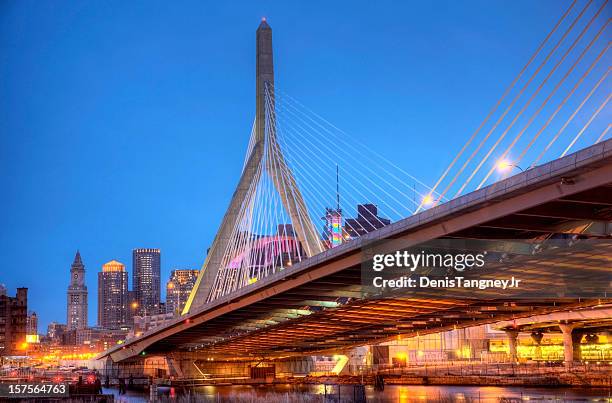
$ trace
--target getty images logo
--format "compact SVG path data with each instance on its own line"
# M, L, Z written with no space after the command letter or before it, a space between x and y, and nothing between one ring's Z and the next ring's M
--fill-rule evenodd
M462 273L465 269L478 268L482 268L485 264L485 259L486 252L478 253L455 254L429 253L422 251L419 253L413 253L406 251L398 251L392 254L375 254L373 257L373 270L379 272L387 268L404 268L413 272L419 267L436 268L453 269Z

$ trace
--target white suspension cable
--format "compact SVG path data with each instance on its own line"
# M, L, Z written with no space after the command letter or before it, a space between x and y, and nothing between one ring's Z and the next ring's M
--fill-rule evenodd
M569 150L581 136L601 111L607 104L612 96L612 94L609 94L605 100L593 114L591 117L579 132L570 143L560 156L561 157L565 156L566 154Z
M574 118L599 87L603 81L607 78L610 68L609 68L591 90L585 97L579 105L568 119L551 140L532 163L529 168L534 168L540 160L565 130Z
M532 115L521 131L517 134L512 142L503 153L501 158L504 159L524 133L547 104L548 102L573 71L578 64L591 47L597 40L608 24L604 24L596 35L558 82L536 111ZM479 184L476 189L480 189L497 167L493 166ZM592 63L587 71L587 75L602 57L607 49L607 46L597 57ZM595 20L595 19L603 9L601 7L597 14L593 18L591 22ZM579 36L574 43L580 40L582 36ZM553 114L550 120L552 120L556 114ZM549 75L550 76L554 73L554 69ZM537 95L537 91L532 97L533 98ZM579 80L577 86L583 81ZM585 32L584 30L581 34Z
M465 188L479 171L509 131L531 103L561 64L565 60L567 56L574 48L599 14L607 2L607 0L604 4L569 47L549 72L542 82L515 116L509 125L499 137L484 157L479 163L459 190L457 192L454 197L456 198ZM592 2L592 0L587 3L587 4L568 31L567 34L572 29L574 25L580 18Z

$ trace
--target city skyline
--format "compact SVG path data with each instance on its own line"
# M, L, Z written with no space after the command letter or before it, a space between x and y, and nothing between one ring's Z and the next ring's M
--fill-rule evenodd
M347 12L351 27L301 6L280 5L266 9L247 5L237 16L227 6L212 10L197 8L182 29L174 32L185 12L146 11L137 4L128 6L127 15L116 18L117 29L107 25L90 27L87 21L106 15L97 5L84 6L77 16L64 5L53 10L54 20L46 16L48 4L27 17L19 4L5 13L2 38L22 38L0 43L11 61L0 65L11 102L1 112L7 119L7 130L21 136L2 136L3 150L12 150L2 161L2 172L21 172L21 180L2 174L2 184L11 196L0 203L9 216L3 229L0 250L10 266L25 268L0 279L12 293L19 286L29 287L30 308L38 313L41 330L52 321L64 322L65 308L55 301L63 300L74 250L79 249L87 266L85 283L89 286L89 325L96 323L96 280L99 267L110 259L129 263L133 247L152 247L162 249L161 279L167 279L172 268L200 268L237 179L252 119L253 25L265 14L280 32L275 38L275 50L282 53L278 81L294 95L366 144L376 147L368 138L373 132L397 145L377 150L427 183L432 184L550 27L541 20L553 22L564 9L551 1L532 5L530 14L524 14L525 4L506 5L502 16L501 6L477 2L459 6L450 3L444 12L422 4L419 12L439 15L453 39L435 33L436 25L425 27L418 21L403 21L413 10L378 11L365 6ZM412 30L433 40L426 50L415 43L400 43L394 38L398 31L407 37ZM50 57L59 64L46 74L29 66L40 57ZM153 19L145 39L131 28L132 18ZM41 26L40 32L19 36L23 21ZM362 25L388 25L370 40ZM477 52L461 40L477 41L479 61L469 59ZM432 122L432 111L443 107L445 118ZM465 21L454 23L456 14L468 18L472 29L464 31ZM405 135L427 129L431 134L424 139ZM41 253L31 257L25 250L33 242ZM90 41L102 49L100 56L91 56ZM105 77L106 87L98 87L90 77ZM448 146L441 150L430 138L440 138ZM420 151L409 160L403 154L412 148ZM395 90L378 97L380 87ZM362 58L365 51L373 53L366 64ZM218 149L220 155L208 155L205 151ZM515 29L519 20L529 29ZM50 101L35 93L52 94ZM439 54L430 50L437 46L445 50ZM295 40L303 43L299 50L293 46ZM149 77L134 75L149 70ZM202 56L208 49L215 58ZM47 205L38 203L47 194ZM56 41L43 41L50 34ZM64 105L56 112L52 105ZM223 133L220 140L211 133ZM116 81L108 78L122 73ZM453 72L444 68L453 63ZM475 37L473 31L487 33Z
M87 315L84 327L108 327L113 330L119 323L101 321L101 302L108 304L108 300L100 300L100 287L102 283L109 284L117 281L116 272L120 272L124 276L125 296L127 303L133 291L133 270L128 269L127 265L114 259L107 261L98 268L92 268L96 278L90 290L98 290L95 294L89 292L87 280L81 273L87 273L86 266L82 261L81 252L77 250L72 262L64 274L68 285L65 298L67 304L59 313L59 317L52 317L39 325L37 310L28 304L28 322L32 314L37 322L34 327L38 329L38 334L47 334L47 327L51 324L62 324L66 326L70 323L69 316L79 316L80 313L72 313L68 302L73 294L84 295ZM159 301L164 307L168 299L167 291L167 284L175 278L175 272L192 273L197 273L200 269L178 268L173 266L167 277L161 276ZM1 290L6 294L14 293L21 288L28 289L28 287L18 287L12 290L3 283L0 283ZM83 280L84 289L72 287ZM130 326L129 319L127 315L122 324ZM140 249L151 250L151 248L135 248L133 252ZM113 323L113 326L103 326L108 323ZM127 310L132 309L129 305L125 305ZM114 277L104 277L105 273ZM75 267L78 273L75 277ZM92 316L90 310L95 310ZM81 324L80 319L75 320ZM181 299L183 305L185 301ZM146 312L148 314L158 314Z
M0 175L0 209L5 211L0 240L0 252L6 269L0 275L0 397L79 400L239 399L255 401L328 399L370 401L606 399L612 373L612 226L612 123L609 40L611 7L607 0L579 0L426 2L252 3L181 2L79 3L24 0L0 7L0 86L7 96L0 109Z

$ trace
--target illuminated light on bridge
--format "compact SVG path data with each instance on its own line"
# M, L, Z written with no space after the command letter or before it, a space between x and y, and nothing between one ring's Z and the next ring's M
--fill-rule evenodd
M521 167L517 165L506 159L502 159L496 163L496 167L499 172L504 174L508 174L515 168L522 172L524 171Z
M426 195L422 200L422 205L426 207L430 207L434 204L434 200L433 196L429 195Z
M554 35L574 7L574 2L434 186L429 187L374 152L353 141L351 137L279 89L274 83L271 29L264 18L257 32L257 75L256 114L239 183L182 317L104 354L115 363L133 360L140 354L182 357L192 367L201 361L248 362L262 357L278 359L345 352L351 348L542 314L575 309L595 309L601 302L570 297L513 299L500 297L497 293L465 291L452 295L421 291L410 297L365 298L361 280L362 247L386 239L402 240L414 246L435 239L518 239L527 244L545 239L609 239L612 198L612 140L605 139L610 125L599 113L609 98L598 89L607 76L607 68L598 64L608 47L601 40L601 7L580 27L588 3L559 39ZM551 277L575 284L581 278L600 275L612 248L605 243L600 250L583 257L561 249L552 257L534 256L532 249L513 265L500 257L499 265L506 274L521 275L537 284L549 287ZM582 60L590 64L557 105L549 120L540 121L537 117ZM566 60L574 62L533 112L528 106L540 102L541 92ZM505 169L525 162L527 171L494 182L490 173L500 168L500 161ZM332 220L319 220L334 204L339 212L330 237L322 236ZM558 113L573 95L583 100L573 112ZM580 108L592 112L592 119L578 123L574 118ZM558 130L546 131L552 118L568 118ZM573 28L582 30L571 45L561 46ZM524 124L513 140L505 139L516 123ZM476 147L469 148L484 126L488 130ZM540 54L549 40L557 40L545 57ZM525 135L532 123L541 124L531 138ZM496 113L506 96L513 97L503 112ZM507 158L516 146L523 149L512 162ZM540 72L545 75L542 86L531 85ZM584 148L572 154L566 154L579 140ZM587 94L576 90L584 83L591 84ZM471 355L472 351L457 349L456 357ZM586 79L591 72L602 74L593 82ZM342 183L342 206L338 200L338 182ZM592 49L600 52L590 59L583 57ZM586 46L576 47L581 39L590 40ZM342 166L342 178L331 176ZM598 23L600 28L591 35L589 29ZM557 144L565 139L570 140L566 148ZM555 271L561 261L564 272ZM545 157L551 161L535 166ZM522 104L516 102L523 97L530 97ZM490 168L489 173L480 172L483 167ZM594 133L595 141L585 136Z

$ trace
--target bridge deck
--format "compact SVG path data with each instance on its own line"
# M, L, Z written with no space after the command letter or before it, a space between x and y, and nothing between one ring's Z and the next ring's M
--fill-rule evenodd
M451 296L432 293L421 293L406 297L379 299L363 299L360 268L363 248L379 240L400 239L407 245L439 238L530 239L546 234L564 232L588 222L601 224L590 226L593 237L608 236L612 212L612 139L583 150L527 171L392 224L286 269L239 291L195 309L189 314L104 353L102 357L110 356L115 362L135 357L141 352L160 353L178 350L199 351L211 356L236 357L282 356L339 350L350 346L383 341L401 334L407 336L549 312L600 303L561 297L554 298L510 299L484 293L475 296L460 293ZM582 257L560 256L536 263L537 270L527 271L519 267L509 268L508 273L520 273L540 282L548 282L550 273L561 261L565 271L580 273L585 278L610 266L610 249L604 248L600 254L590 257L587 265Z

